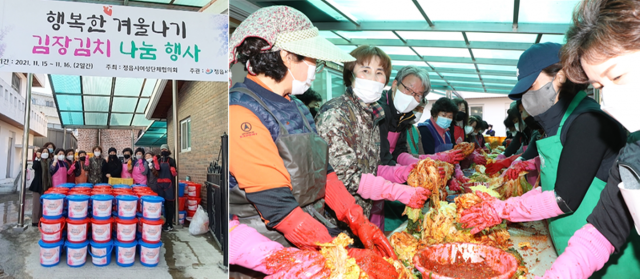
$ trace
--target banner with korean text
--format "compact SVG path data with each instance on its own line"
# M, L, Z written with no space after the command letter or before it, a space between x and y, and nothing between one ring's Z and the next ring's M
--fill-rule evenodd
M219 15L181 11L58 1L28 0L0 0L0 71L74 75L211 81L228 82L228 15Z

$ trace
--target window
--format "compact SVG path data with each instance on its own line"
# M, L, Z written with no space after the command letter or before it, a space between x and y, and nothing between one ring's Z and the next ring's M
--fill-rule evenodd
M46 101L46 106L49 107L54 107L54 102L52 101Z
M13 98L14 100L13 95L11 92L9 99L10 104L13 104Z
M180 124L181 138L180 136L181 151L183 152L187 152L191 150L191 135L190 131L191 123L190 117L181 121Z
M32 104L34 105L38 104L37 103L35 98L32 98Z
M483 106L479 105L470 105L470 115L476 115L482 117L483 117Z
M15 73L13 73L12 76L12 88L19 93L21 92L20 87L20 77Z

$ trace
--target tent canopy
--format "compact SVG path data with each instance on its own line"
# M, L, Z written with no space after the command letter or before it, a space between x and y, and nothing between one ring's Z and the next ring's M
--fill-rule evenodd
M247 0L258 7L274 5L289 5L305 13L321 31L321 35L348 52L361 45L376 45L389 54L393 62L392 80L399 69L407 65L415 65L428 69L434 90L446 90L508 94L517 81L516 66L521 53L535 43L550 42L563 43L565 33L570 25L574 8L579 4L580 0L450 0L446 1L418 0ZM245 8L236 6L231 2L232 15L239 15L233 11Z
M144 112L150 97L157 83L157 79L125 78L99 77L91 77L60 75L49 75L52 91L62 126L66 128L74 128L127 129L147 127L152 121L145 118Z
M143 134L139 137L135 144L137 146L160 146L167 143L167 122L163 121L153 121L147 128Z

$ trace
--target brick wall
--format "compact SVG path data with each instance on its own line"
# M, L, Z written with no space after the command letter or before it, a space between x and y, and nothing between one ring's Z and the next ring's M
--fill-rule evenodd
M187 82L179 89L178 102L178 123L186 118L191 117L191 151L183 152L173 150L173 133L172 108L169 109L168 120L168 143L174 156L178 155L179 163L178 169L179 179L184 180L186 176L190 176L191 180L197 183L204 183L206 179L207 169L210 163L218 157L223 133L228 133L228 83L218 82ZM202 191L202 204L206 206L206 188L203 184ZM180 143L181 130L178 130L178 142Z
M138 134L138 130L105 129L100 129L100 133L97 129L78 129L78 149L91 153L94 146L98 145L98 135L100 135L99 145L103 148L105 155L110 147L114 147L118 150L118 154L122 155L122 150L127 147L131 148L135 150L135 146L132 146ZM134 139L132 141L132 131Z

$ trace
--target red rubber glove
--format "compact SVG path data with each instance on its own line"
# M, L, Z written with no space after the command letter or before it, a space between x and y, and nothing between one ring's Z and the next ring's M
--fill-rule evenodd
M76 164L74 163L72 163L71 166L67 172L68 175L72 174L76 168Z
M171 167L170 169L171 173L173 176L177 176L177 172L175 168L176 167Z
M498 200L485 193L480 191L476 191L476 195L482 199L482 202L462 212L460 218L460 223L462 223L465 228L473 228L470 234L475 234L487 228L500 224L502 220L492 204L492 203Z
M361 241L367 249L373 249L382 256L397 259L397 257L389 242L380 229L369 221L364 215L361 207L355 203L355 198L347 191L345 186L337 177L336 173L327 174L327 185L325 195L325 203L336 212L337 219L348 224L352 231Z
M356 262L361 269L363 271L372 279L395 279L399 276L394 266L386 261L385 259L371 250L363 249L349 248L348 255L356 260Z
M517 162L507 169L504 174L505 177L511 180L517 179L518 178L520 173L526 171L532 171L536 169L535 158L530 160Z
M158 161L156 156L154 156L153 159L154 166L156 170L160 170L160 165Z
M449 190L454 191L460 191L461 189L461 183L455 178L454 178L450 180L448 184L449 188Z
M466 183L470 181L470 179L464 176L464 174L461 169L460 165L456 165L454 173L454 177L461 183Z
M486 162L486 159L477 149L468 157L471 157L474 164L484 165L488 162Z
M507 158L499 160L497 160L493 163L486 164L486 168L485 173L489 175L492 175L499 172L500 171L505 168L509 168L514 160L515 160L520 156L518 155L514 155Z
M464 154L463 156L462 150L449 150L430 155L425 156L426 158L430 158L434 160L437 160L446 162L452 164L458 164L459 162L460 161L465 159Z
M332 239L328 232L327 228L307 213L303 211L300 207L297 207L277 225L273 228L284 234L285 238L298 247L298 248L306 250L316 250L317 248L316 242L325 243L332 242Z

